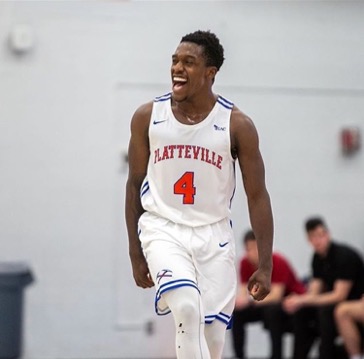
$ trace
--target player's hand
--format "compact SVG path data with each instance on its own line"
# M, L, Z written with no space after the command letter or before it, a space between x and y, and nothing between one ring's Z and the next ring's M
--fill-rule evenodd
M248 282L248 290L250 294L254 300L259 301L263 300L269 293L270 292L271 280L271 271L259 269L253 273Z
M131 255L131 259L132 265L133 275L136 285L143 288L150 288L154 286L154 283L151 277L146 260L143 254L141 253L136 254L138 255Z

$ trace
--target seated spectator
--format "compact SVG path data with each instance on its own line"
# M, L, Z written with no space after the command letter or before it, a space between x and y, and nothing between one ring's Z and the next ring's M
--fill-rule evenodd
M307 220L305 226L308 239L314 250L312 265L313 276L308 285L308 293L301 295L291 295L284 299L284 307L286 311L293 314L294 350L293 359L306 359L314 340L319 337L320 341L319 354L319 359L326 359L343 358L343 353L337 354L335 343L337 332L333 313L336 305L341 302L347 300L360 299L364 289L364 265L361 257L356 250L346 245L339 244L331 240L331 235L323 219L315 217Z
M237 295L235 310L234 309L232 327L234 350L237 358L244 358L245 334L245 328L246 324L251 322L262 321L265 327L269 330L271 343L271 359L282 359L282 335L286 331L289 320L288 316L282 309L282 301L283 297L291 293L301 294L305 292L305 288L303 283L297 279L294 271L286 259L281 255L274 253L272 257L273 263L271 291L269 295L262 301L253 301L248 292L247 287L247 283L250 277L258 267L258 256L257 243L253 231L249 230L244 237L245 256L241 259L240 266L240 277L241 287Z
M338 331L344 342L345 348L348 354L350 359L364 359L363 350L362 335L361 330L363 329L364 321L364 295L360 300L346 301L339 304L337 306L335 309L335 318Z

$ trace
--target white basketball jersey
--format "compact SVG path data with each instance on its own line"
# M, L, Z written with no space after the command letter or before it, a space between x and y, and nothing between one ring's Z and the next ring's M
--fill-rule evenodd
M171 93L154 99L153 108L149 128L150 156L147 171L147 175L141 187L141 199L143 208L147 211L154 213L171 221L193 227L213 223L230 216L231 203L235 189L235 162L231 154L230 135L230 119L233 103L219 96L211 112L203 121L194 125L186 125L179 122L175 117L171 108Z

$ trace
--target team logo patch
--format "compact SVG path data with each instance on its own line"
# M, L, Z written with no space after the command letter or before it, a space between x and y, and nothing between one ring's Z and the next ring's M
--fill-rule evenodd
M218 126L215 124L213 125L215 130L218 131L226 131L226 127L222 127Z
M157 279L158 283L159 284L162 279L165 278L171 278L173 276L172 271L167 269L162 269L164 270L159 271L157 275Z

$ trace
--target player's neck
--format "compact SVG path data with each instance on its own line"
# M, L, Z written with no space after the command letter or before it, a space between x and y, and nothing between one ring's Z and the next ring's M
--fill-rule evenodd
M186 122L191 124L195 124L200 122L204 120L209 114L213 108L216 102L216 98L212 93L212 96L208 98L203 101L196 101L187 100L179 102L173 101L172 106L177 117L182 118Z
M175 108L176 108L177 112L189 123L194 124L198 123L202 121L207 117L211 110L210 109L206 111L200 112L194 112L190 110L187 110L191 112L186 112L177 104Z

